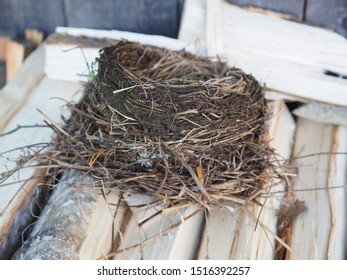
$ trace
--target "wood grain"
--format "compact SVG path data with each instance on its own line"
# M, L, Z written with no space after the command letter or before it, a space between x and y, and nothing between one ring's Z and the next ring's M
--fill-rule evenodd
M331 259L344 259L346 247L346 191L345 187L346 181L346 151L347 147L345 139L346 135L346 128L332 125L319 123L314 121L298 118L297 129L293 154L294 158L299 157L296 161L296 165L298 169L298 173L291 190L300 201L304 201L307 209L294 220L291 237L289 241L290 246L302 259L309 260L314 259L318 260ZM296 259L298 258L289 252L286 258L291 259ZM332 152L332 154L323 154L327 152Z

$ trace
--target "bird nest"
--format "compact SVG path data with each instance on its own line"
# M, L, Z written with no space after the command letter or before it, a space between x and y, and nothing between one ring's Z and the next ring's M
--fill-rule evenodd
M224 62L218 59L213 60L183 51L175 51L129 42L121 42L116 45L102 49L98 60L98 70L86 89L85 95L80 103L71 107L72 115L62 130L57 130L57 135L54 141L54 148L45 154L45 158L56 165L87 171L100 181L104 187L115 188L128 195L139 193L151 195L169 204L181 202L196 202L209 209L214 205L220 205L229 201L241 203L253 198L264 190L264 184L276 175L272 164L273 152L263 139L266 132L267 108L263 89L253 77L236 68L231 68Z

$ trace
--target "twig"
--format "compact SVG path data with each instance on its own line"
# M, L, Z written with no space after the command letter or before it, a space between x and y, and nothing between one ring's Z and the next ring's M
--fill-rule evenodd
M45 122L50 126L57 129L59 131L65 135L65 136L70 137L70 135L60 127L53 122L47 115L40 110L41 109L36 108L38 112L42 114L45 118Z
M5 133L0 134L0 138L1 137L12 134L13 133L21 129L30 128L46 128L50 126L46 125L42 125L36 124L34 125L17 125L17 127Z

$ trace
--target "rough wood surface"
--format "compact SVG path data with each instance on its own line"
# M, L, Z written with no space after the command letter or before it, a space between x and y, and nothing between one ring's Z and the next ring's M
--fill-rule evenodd
M346 127L339 127L299 118L297 128L294 151L293 157L307 156L296 160L298 170L298 174L292 189L297 199L304 201L307 208L305 212L299 215L293 224L291 237L289 244L294 252L303 259L344 259L346 255L346 190L345 186L346 182L346 153L347 149L346 140ZM289 252L286 258L293 259L298 258Z
M25 51L25 47L23 44L11 40L7 43L6 54L6 69L7 67L6 76L6 81L8 82L13 79L14 76L22 64L24 60Z
M204 218L204 214L195 205L187 208L174 208L160 212L160 205L154 206L149 204L141 208L135 207L130 207L131 211L131 216L124 226L123 237L116 250L117 254L113 254L115 259L129 259L133 260L148 259L154 260L163 259L194 259L197 251ZM133 206L150 202L153 198L141 195L130 197L127 203ZM145 221L150 217L149 221Z

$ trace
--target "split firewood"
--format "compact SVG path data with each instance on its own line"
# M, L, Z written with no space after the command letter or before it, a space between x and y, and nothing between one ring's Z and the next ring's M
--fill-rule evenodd
M8 82L13 79L15 75L21 66L25 58L35 49L35 44L30 41L21 41L11 40L7 43L6 50L6 78L7 82Z

